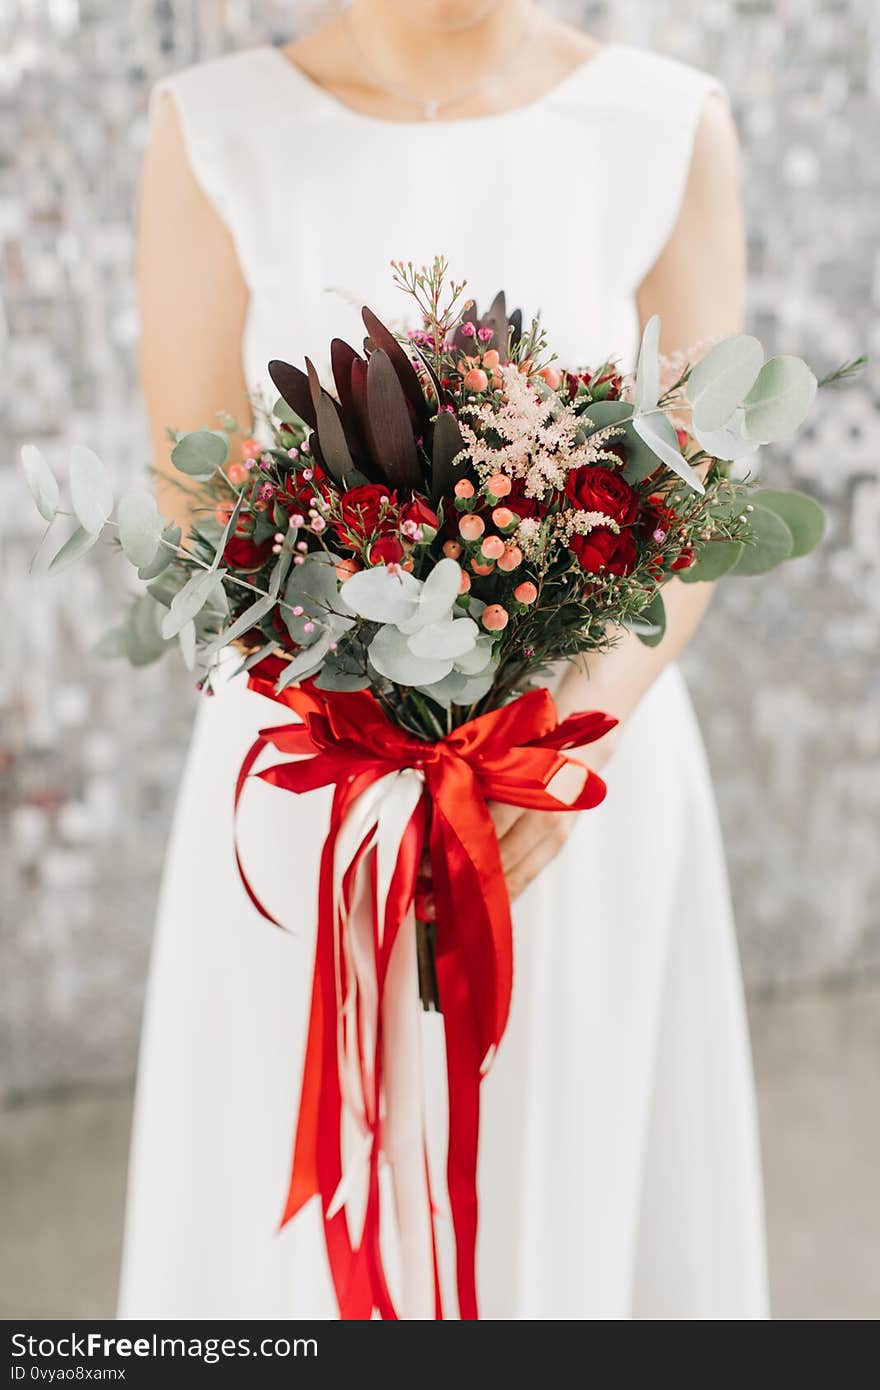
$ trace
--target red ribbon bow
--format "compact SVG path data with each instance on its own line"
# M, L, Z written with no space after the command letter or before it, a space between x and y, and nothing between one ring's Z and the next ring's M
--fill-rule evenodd
M414 768L424 777L424 790L403 834L381 924L374 923L375 970L380 1001L400 924L409 924L422 852L428 845L437 910L436 969L446 1037L449 1114L447 1185L455 1239L459 1317L477 1318L475 1259L477 1220L476 1182L480 1079L509 1018L513 965L510 905L488 800L551 811L592 809L605 797L605 784L597 775L561 751L596 741L617 723L600 712L581 713L559 722L550 692L538 689L467 723L434 744L420 741L389 720L371 693L322 692L311 683L275 693L279 664L268 660L251 672L249 687L292 709L304 721L262 730L240 767L235 807L258 758L267 744L298 759L262 769L255 775L277 787L299 793L332 784L336 790L321 863L318 928L310 1020L291 1181L282 1226L316 1194L321 1198L328 1255L342 1318L397 1317L384 1272L380 1249L378 1168L383 1126L381 1022L365 1070L370 1092L366 1107L372 1136L365 1218L360 1241L354 1245L344 1209L328 1212L342 1179L339 1019L346 987L340 949L334 868L340 832L357 801L370 786L389 773ZM572 764L583 769L583 784L573 800L561 801L548 790L558 772ZM239 857L238 865L246 890L262 915L276 922L252 890ZM365 841L353 862L342 891L373 847ZM432 1212L436 1317L442 1317Z

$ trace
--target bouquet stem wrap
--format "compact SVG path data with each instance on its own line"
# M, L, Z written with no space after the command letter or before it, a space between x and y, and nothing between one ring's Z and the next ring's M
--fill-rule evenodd
M310 684L275 694L272 672L258 666L250 677L251 688L288 706L299 721L263 730L241 766L235 805L266 746L294 758L254 773L274 786L298 793L333 784L335 796L320 869L319 914L310 1019L290 1188L281 1226L315 1196L320 1196L330 1266L342 1319L448 1318L477 1319L476 1262L479 1086L506 1026L511 996L513 959L510 905L488 800L555 812L595 807L606 793L603 780L563 750L585 745L606 733L616 721L593 711L558 722L553 697L545 690L532 691L500 709L478 716L436 743L422 742L389 720L372 694L323 692ZM428 850L436 904L436 972L445 1031L448 1096L448 1146L445 1181L454 1233L455 1278L442 1290L438 1261L438 1206L432 1193L421 1071L414 898L420 862ZM400 1312L390 1294L381 1245L380 1157L391 1165L400 1257ZM243 882L258 911L274 922L249 883L239 858Z

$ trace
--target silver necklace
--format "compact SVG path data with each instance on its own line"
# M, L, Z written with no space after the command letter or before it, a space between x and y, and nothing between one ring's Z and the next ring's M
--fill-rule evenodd
M348 41L365 75L374 87L410 105L417 107L426 121L437 121L439 112L449 106L457 105L478 94L488 85L505 76L513 67L525 48L532 29L533 13L528 16L521 35L507 59L499 68L450 96L426 100L389 82L376 71L356 36L350 17L350 5L341 0L340 14Z

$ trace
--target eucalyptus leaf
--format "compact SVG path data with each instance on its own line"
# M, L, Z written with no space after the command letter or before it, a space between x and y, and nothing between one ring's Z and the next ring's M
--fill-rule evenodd
M158 578L175 557L174 547L179 547L182 533L179 526L172 524L165 527L154 557L149 564L139 567L137 576L144 582Z
M338 557L319 552L307 556L302 564L292 568L286 583L284 595L285 601L290 607L302 607L307 618L318 618L324 621L329 620L335 612L345 616L350 611L341 592L337 571Z
M717 430L704 430L694 425L693 434L703 450L712 457L726 461L733 461L747 458L756 452L757 447L754 440L748 439L743 435L743 427L745 416L744 408L740 406L733 413L726 423Z
M99 534L113 509L113 493L109 475L103 463L94 451L82 444L74 444L71 449L70 466L70 482L71 498L74 512L83 529L94 534Z
M402 630L411 632L419 628L439 621L449 614L459 595L461 584L461 568L455 560L447 557L437 563L422 584L419 596L417 612L409 619L399 623Z
M196 480L205 480L211 477L218 468L222 468L229 456L229 444L227 436L222 431L205 429L181 435L171 453L171 462L180 471Z
M729 572L737 562L744 548L742 542L720 539L707 542L693 565L677 573L677 578L683 583L713 582Z
M455 662L455 670L468 676L480 674L485 671L488 666L498 664L493 661L493 638L487 634L480 634L471 650L456 657Z
M178 640L185 667L190 671L194 670L196 655L196 626L194 621L190 620L181 629L178 635Z
M658 315L653 315L645 325L640 346L636 372L636 399L635 404L636 414L654 408L658 401L660 386L659 343L661 322Z
M22 447L20 457L27 485L33 497L40 515L49 523L53 520L57 512L59 500L59 487L57 481L42 452L33 445L27 444Z
M127 656L126 625L122 623L106 631L93 646L92 653L102 659L114 659Z
M494 677L494 668L488 672L474 676L470 676L455 670L441 680L428 686L417 687L420 691L447 710L453 704L468 706L483 698L491 688Z
M595 433L615 424L624 424L631 419L635 409L631 403L621 400L593 401L579 418L579 422L588 437Z
M255 626L272 610L277 600L272 594L266 594L255 601L227 628L203 649L203 657L209 658Z
M225 575L225 571L217 572L209 570L196 572L174 596L162 624L162 633L167 640L176 637L185 623L196 617L211 597L217 584L218 577Z
M430 685L446 676L453 668L452 658L434 659L416 656L409 647L408 638L392 625L382 626L369 646L369 658L377 672L397 684L405 686L423 686Z
M726 339L715 345L693 368L686 386L686 395L691 406L693 425L705 431L721 429L752 388L763 364L764 354L760 342L750 335L740 334Z
M359 571L346 581L344 595L346 605L363 618L380 623L401 623L411 618L418 612L421 587L420 582L407 572L400 570L393 574L383 565Z
M362 672L348 671L331 660L332 654L329 653L314 683L319 689L346 692L353 692L370 688L370 678Z
M770 359L765 363L744 402L745 416L743 431L746 437L761 443L774 442L786 437L798 428L807 414L816 393L817 383L815 376L803 360L794 356L782 355Z
M128 560L137 568L149 568L155 559L163 532L164 524L152 494L145 491L126 494L120 500L118 507L119 536L122 549Z
M408 645L411 652L418 657L442 659L451 658L455 660L473 651L479 634L478 625L468 618L442 620L424 625L408 637Z
M152 663L164 653L169 643L163 638L161 626L165 611L161 605L147 593L135 598L128 610L125 626L126 654L130 662L138 668Z
M728 573L734 575L756 575L765 573L791 556L794 543L793 535L784 521L771 509L756 505L749 515L749 532L752 542L744 544L742 554Z
M702 494L704 489L701 479L681 453L675 430L668 418L660 410L644 415L634 414L632 423L633 428L641 439L666 466L697 492Z
M98 541L101 532L89 532L81 526L76 529L51 560L48 567L48 573L56 574L67 568L71 564L89 551Z
M303 426L304 422L294 411L283 398L279 396L272 407L272 415L280 421L294 425Z
M276 683L275 689L278 693L298 680L304 679L318 671L329 649L333 636L330 631L326 631L314 645L300 652L289 662Z
M791 532L793 543L789 558L797 558L807 554L817 547L823 536L825 528L825 515L823 509L812 497L798 491L762 490L752 495L753 503L770 510L778 515Z

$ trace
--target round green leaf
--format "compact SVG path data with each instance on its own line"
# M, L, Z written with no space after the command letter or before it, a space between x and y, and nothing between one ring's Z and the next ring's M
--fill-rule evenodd
M782 519L792 534L793 542L790 558L800 557L815 549L821 540L825 530L825 515L821 506L811 497L799 491L763 490L753 495L753 502L772 511Z
M100 533L87 531L81 526L76 529L51 560L48 569L48 573L59 573L86 553L96 544Z
M138 568L150 566L154 560L162 536L164 523L152 494L147 492L137 492L123 495L118 506L119 535L123 552L131 563Z
M793 546L793 536L785 522L772 510L755 504L752 512L748 514L751 543L744 543L741 555L728 573L739 575L758 575L766 572L790 557Z
M70 465L70 480L71 498L74 512L83 529L93 534L100 533L113 508L113 494L110 479L105 466L92 449L80 444L74 444L71 450Z
M803 421L813 400L817 387L816 377L803 360L793 356L782 355L769 359L764 365L744 402L745 414L743 432L746 437L762 443L777 441L793 433Z
M693 430L694 435L703 450L712 457L725 461L738 461L756 453L758 446L754 440L745 438L742 432L745 414L743 407L738 407L724 425L718 429L706 430L694 425Z
M290 424L302 426L303 422L300 418L283 398L279 396L272 408L272 415L279 420Z
M657 402L660 388L659 343L661 322L659 316L655 314L647 322L644 329L639 352L636 373L636 412L653 409Z
M687 398L691 405L694 426L704 431L718 430L722 428L753 386L760 371L764 358L763 349L756 338L742 334L725 339L709 351L692 369L686 388Z
M678 442L676 431L667 417L662 411L657 410L641 415L637 412L632 418L632 426L639 437L658 458L694 490L702 494L704 489L701 479L682 454Z
M226 573L223 569L217 572L200 570L193 574L183 587L174 596L162 622L162 634L166 641L176 637L185 624L198 615L211 597L213 591Z
M677 576L683 583L706 582L713 582L729 572L739 559L744 547L740 541L712 540L707 542L695 563L688 568L678 572Z
M212 430L201 430L182 435L174 447L171 454L171 461L178 470L197 480L204 480L208 478L225 463L229 453L229 444L226 436L222 431Z
M155 580L168 566L175 557L174 548L180 546L181 536L181 527L170 523L163 531L161 541L151 562L145 566L138 567L138 577L143 581Z
M592 402L580 417L580 422L588 436L611 425L627 422L633 415L633 407L631 403L620 400Z
M42 452L33 445L27 444L21 448L21 461L27 484L41 516L49 523L53 520L57 511L59 499L59 489L58 484Z
M162 605L148 594L143 594L133 601L128 611L125 624L126 655L131 663L137 667L148 665L160 657L168 645L161 632L161 624L165 611Z

